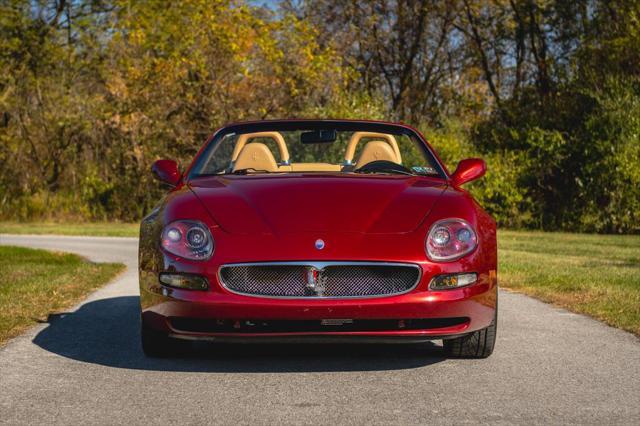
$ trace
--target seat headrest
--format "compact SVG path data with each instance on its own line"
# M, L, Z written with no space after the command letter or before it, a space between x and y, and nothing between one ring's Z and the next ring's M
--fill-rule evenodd
M360 168L366 164L374 161L383 160L394 162L399 164L396 154L390 144L385 141L369 141L364 147L355 164L357 168Z
M355 154L357 146L362 139L367 138L377 138L374 140L382 141L386 141L394 151L396 160L393 161L401 165L402 161L401 154L396 140L394 136L390 134L371 132L355 132L348 143L345 153L345 164L351 164Z
M262 170L269 172L274 172L278 170L278 166L272 153L268 147L264 144L255 142L244 146L238 155L233 167L233 171L251 168L259 171Z
M284 137L279 132L271 131L265 132L258 132L243 134L239 136L233 151L231 160L235 162L239 154L244 147L250 140L258 138L267 138L273 140L279 148L282 163L288 164L289 160L289 155L286 143Z

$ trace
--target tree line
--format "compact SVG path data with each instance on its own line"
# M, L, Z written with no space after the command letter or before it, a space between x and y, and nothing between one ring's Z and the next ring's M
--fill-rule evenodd
M15 220L139 220L163 192L148 175L151 162L162 157L178 158L185 166L213 129L228 122L249 119L302 117L386 119L405 122L423 130L452 170L461 158L477 155L488 160L487 177L468 188L503 226L596 232L640 232L640 3L630 0L455 0L449 1L421 0L284 0L266 4L237 0L185 0L180 2L117 0L2 0L0 10L0 218Z

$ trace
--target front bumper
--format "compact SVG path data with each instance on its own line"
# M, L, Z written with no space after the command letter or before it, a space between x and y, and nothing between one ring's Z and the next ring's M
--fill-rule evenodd
M306 298L302 299L280 299L248 296L229 293L214 280L211 291L194 291L171 288L160 285L155 274L141 275L142 319L146 326L179 338L189 339L249 341L270 340L341 340L346 338L379 341L410 341L449 338L472 332L489 326L495 315L497 292L495 275L488 272L480 274L477 284L458 289L435 291L428 289L429 276L424 275L418 287L407 294L375 298L325 299Z

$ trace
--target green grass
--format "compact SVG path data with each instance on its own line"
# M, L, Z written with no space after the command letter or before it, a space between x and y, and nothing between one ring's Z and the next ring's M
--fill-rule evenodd
M41 250L7 246L0 246L0 345L36 323L47 320L48 314L58 312L73 306L94 290L103 285L125 268L123 264L103 263L97 264L91 263L76 255L49 252Z
M15 222L0 222L0 233L17 234L46 234L69 235L100 236L138 237L139 231L139 223L110 223L106 222L88 223L51 223L31 222L27 223Z
M498 236L499 246L499 282L502 287L522 292L573 311L590 315L611 325L640 335L640 236L594 235L559 233L501 231Z

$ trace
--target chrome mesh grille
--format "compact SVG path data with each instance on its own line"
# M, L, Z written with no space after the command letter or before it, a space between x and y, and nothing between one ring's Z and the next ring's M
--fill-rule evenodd
M220 271L221 283L228 289L234 292L243 294L270 297L364 297L385 296L404 293L414 288L419 280L420 273L418 265L377 263L321 263L297 264L281 263L279 264L243 264L223 266Z

